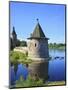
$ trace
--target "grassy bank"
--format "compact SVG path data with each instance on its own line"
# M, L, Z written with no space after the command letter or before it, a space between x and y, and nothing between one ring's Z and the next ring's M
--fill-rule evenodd
M45 85L49 86L58 85L65 85L65 81L51 81L50 83L50 81L45 84Z
M65 81L46 81L44 84L43 81L44 80L40 79L36 80L29 76L27 79L28 80L24 80L22 76L21 76L19 80L16 81L16 86L15 84L16 89L18 87L35 87L42 86L40 87L45 86L43 87L48 86L54 86L61 85L65 85Z
M39 86L43 86L43 81L44 80L40 79L37 80L30 76L28 76L28 77L25 81L21 75L19 79L19 80L16 81L16 85L14 86L19 87L26 87Z
M53 86L59 86L66 85L65 81L46 81L44 84L42 79L35 80L31 78L33 77L28 77L25 81L22 76L18 79L20 80L17 80L15 85L11 85L10 88L19 88L32 87L40 87Z

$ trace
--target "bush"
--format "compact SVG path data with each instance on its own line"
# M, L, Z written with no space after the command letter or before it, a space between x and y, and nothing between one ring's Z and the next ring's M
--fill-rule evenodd
M10 62L15 64L16 63L20 63L18 62L26 64L26 63L30 63L32 60L28 59L28 54L26 54L16 51L11 51L10 54Z

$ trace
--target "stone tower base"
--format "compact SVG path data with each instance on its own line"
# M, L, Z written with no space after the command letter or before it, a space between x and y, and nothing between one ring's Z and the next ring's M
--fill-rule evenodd
M49 58L35 58L27 57L33 61L34 61L38 62L36 61L43 62L41 61L45 62L49 60L51 58L47 57Z

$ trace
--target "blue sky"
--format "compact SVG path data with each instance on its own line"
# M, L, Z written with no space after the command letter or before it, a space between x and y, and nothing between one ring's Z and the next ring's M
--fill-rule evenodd
M29 3L24 3L14 2L10 2L10 29L12 33L12 29L14 25L15 29L15 30L17 34L17 37L20 39L24 39L26 40L30 35L33 31L37 23L37 19L36 21L37 17L39 20L39 22L42 28L44 33L45 33L45 36L49 38L49 43L56 43L54 42L59 43L65 43L65 6L63 5L45 4Z

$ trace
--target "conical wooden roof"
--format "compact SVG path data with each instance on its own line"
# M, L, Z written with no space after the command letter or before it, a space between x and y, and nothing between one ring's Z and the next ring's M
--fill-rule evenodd
M33 37L34 39L34 37L38 38L45 37L45 36L39 23L37 23L37 24L31 37Z
M39 23L40 22L38 22L32 34L31 34L30 38L27 39L33 39L31 38L35 39L33 38L37 39L35 38L40 39L42 38L49 39L47 38L46 37Z

